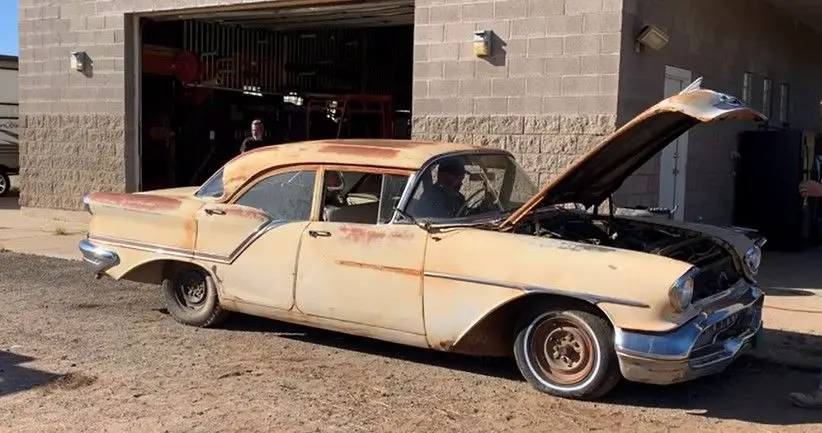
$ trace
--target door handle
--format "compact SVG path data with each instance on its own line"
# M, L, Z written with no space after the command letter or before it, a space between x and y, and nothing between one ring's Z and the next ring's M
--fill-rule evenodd
M309 230L308 234L313 237L330 237L331 233L327 231L323 231Z
M205 209L205 213L209 215L225 215L226 213L224 210L220 209Z

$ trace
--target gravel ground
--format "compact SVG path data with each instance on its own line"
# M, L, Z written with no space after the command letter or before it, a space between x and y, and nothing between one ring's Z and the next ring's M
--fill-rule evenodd
M822 413L791 408L785 396L790 391L812 387L818 378L813 374L745 358L724 375L672 387L654 387L623 383L608 402L594 403L567 401L540 394L520 379L513 362L484 360L441 354L237 315L218 329L201 330L176 324L166 312L159 292L155 287L108 280L92 280L80 263L0 252L0 429L12 432L82 431L143 432L251 431L496 432L597 431L610 432L749 432L753 431L822 432Z

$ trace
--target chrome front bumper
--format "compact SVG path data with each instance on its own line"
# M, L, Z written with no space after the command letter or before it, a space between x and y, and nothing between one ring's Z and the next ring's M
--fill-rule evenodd
M726 299L719 301L712 311L702 313L674 331L666 333L643 333L617 329L615 335L615 346L622 375L629 381L653 384L670 384L688 381L696 378L721 372L748 348L755 347L763 330L762 313L764 293L757 287L742 281Z
M82 254L84 262L87 268L95 274L98 275L119 264L119 257L115 252L96 246L87 239L84 239L80 241L78 246Z

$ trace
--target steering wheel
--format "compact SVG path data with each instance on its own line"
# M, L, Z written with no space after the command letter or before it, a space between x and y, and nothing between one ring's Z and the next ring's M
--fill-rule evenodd
M473 193L467 198L466 199L463 204L460 208L455 215L455 217L458 217L465 216L461 214L468 209L468 206L472 199L473 199L480 193L484 193L486 192L485 188L481 188L483 189L479 189Z

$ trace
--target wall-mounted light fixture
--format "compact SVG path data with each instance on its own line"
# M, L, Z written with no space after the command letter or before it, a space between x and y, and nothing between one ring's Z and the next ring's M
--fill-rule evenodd
M661 29L653 25L645 25L637 36L635 46L636 52L640 52L643 46L651 48L655 50L659 50L666 46L669 41L669 36Z
M71 69L76 71L83 72L86 70L88 63L88 55L82 51L77 52L71 52L70 65L71 63Z
M474 32L473 45L473 53L478 57L486 57L490 55L492 51L492 38L493 30L478 30Z

